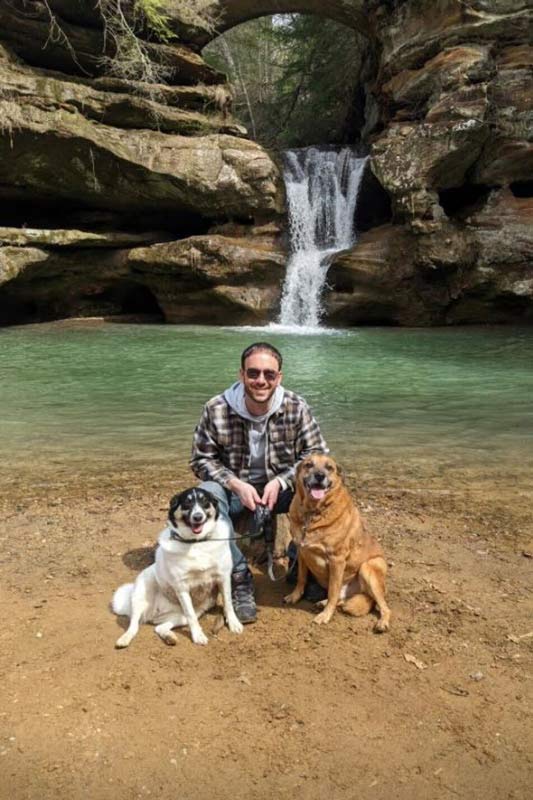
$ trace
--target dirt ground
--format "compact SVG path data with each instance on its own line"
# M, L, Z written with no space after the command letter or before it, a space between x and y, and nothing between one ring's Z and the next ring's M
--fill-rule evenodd
M337 614L328 626L314 626L310 603L283 609L284 583L273 584L256 568L259 620L238 637L224 629L204 647L195 646L184 631L176 647L166 647L146 625L127 651L113 649L122 623L107 610L112 591L150 561L152 544L163 525L168 497L191 481L171 474L76 477L63 485L11 482L3 494L0 530L0 593L4 619L0 633L0 797L12 800L158 798L188 800L283 798L358 800L468 798L530 800L533 774L533 537L530 526L532 492L527 481L475 483L452 476L422 485L417 480L358 478L357 496L368 526L384 544L390 567L388 598L394 613L389 634L374 635L372 615L358 620ZM209 634L216 616L204 616L204 628Z

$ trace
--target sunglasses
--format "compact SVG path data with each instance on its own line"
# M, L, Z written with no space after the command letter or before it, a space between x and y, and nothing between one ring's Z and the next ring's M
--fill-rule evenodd
M245 371L246 377L251 380L257 380L260 376L262 374L265 380L270 383L275 381L278 377L280 373L274 370L266 369L267 370L262 370L254 368L247 368Z

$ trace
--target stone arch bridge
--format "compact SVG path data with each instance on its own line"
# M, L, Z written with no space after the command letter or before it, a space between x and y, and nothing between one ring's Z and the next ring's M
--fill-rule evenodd
M263 16L286 13L298 13L319 15L336 21L364 33L369 33L368 15L363 11L367 0L322 0L217 0L211 6L215 12L220 11L221 21L217 30L218 34L244 22Z

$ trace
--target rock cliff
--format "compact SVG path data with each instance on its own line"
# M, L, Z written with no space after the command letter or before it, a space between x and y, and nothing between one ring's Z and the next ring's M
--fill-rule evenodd
M167 2L175 40L160 43L144 31L141 52L150 76L164 75L164 85L109 71L118 51L94 0L0 0L0 324L82 315L146 314L173 322L247 322L271 319L278 303L284 268L284 193L277 164L232 118L225 78L202 61L201 48L214 34L210 25L183 2ZM328 5L314 0L212 0L211 7L220 9L220 30L263 13L297 10L328 14L361 31L368 41L363 81L367 112L362 137L372 156L360 213L362 233L356 248L338 255L329 272L328 320L337 324L375 323L417 325L526 321L533 320L533 51L531 32L533 0L342 0ZM132 0L122 0L126 15L132 11Z
M183 17L184 3L171 4L171 23L180 38L170 43L141 40L142 51L135 56L164 69L164 85L108 74L116 52L95 2L79 0L0 0L0 203L0 323L7 324L77 315L146 315L170 321L238 322L266 319L277 302L284 260L277 222L284 210L283 187L278 168L264 149L246 138L246 131L231 118L226 80L205 63L197 50L208 34L200 19ZM215 232L225 226L224 236Z
M431 3L408 1L372 4L376 39L379 43L374 84L369 88L367 100L374 110L374 125L369 135L372 171L391 200L392 212L388 223L362 233L357 249L339 255L328 276L334 290L329 299L330 319L347 324L370 322L425 325L483 322L533 321L533 93L532 2L528 0L437 0Z

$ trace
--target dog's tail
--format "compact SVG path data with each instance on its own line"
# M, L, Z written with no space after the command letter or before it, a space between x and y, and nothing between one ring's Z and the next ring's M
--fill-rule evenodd
M131 616L131 599L134 583L128 583L120 586L115 592L112 599L111 606L113 612L118 615L125 616Z

